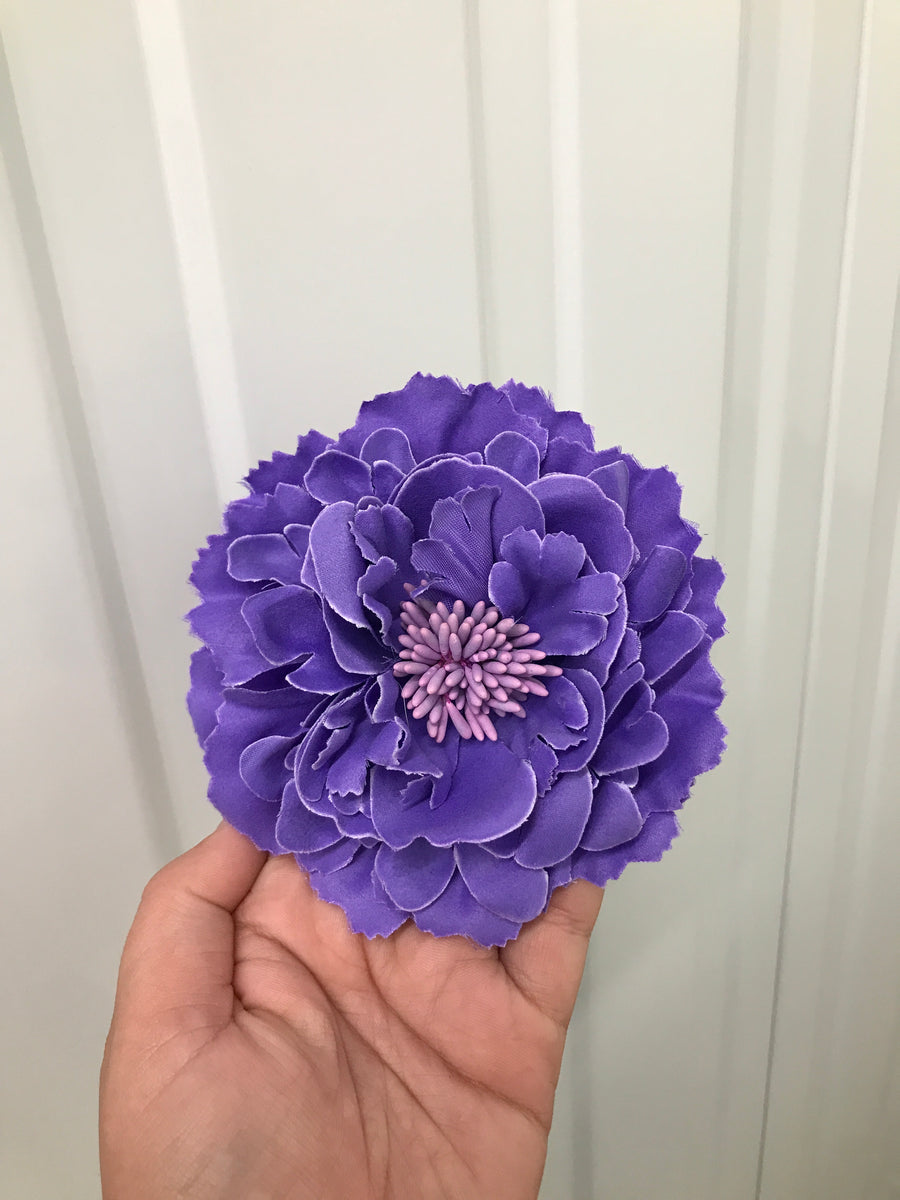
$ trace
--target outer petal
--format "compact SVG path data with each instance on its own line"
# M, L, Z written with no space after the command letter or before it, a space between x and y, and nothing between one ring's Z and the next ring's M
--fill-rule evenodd
M202 747L216 726L216 710L222 702L222 673L216 666L208 648L202 647L192 654L190 664L190 674L191 684L187 699L187 704L197 737Z
M276 836L281 852L309 852L322 850L342 840L342 836L333 819L312 812L300 801L293 779L285 787L281 806L276 825Z
M688 794L697 775L711 769L719 762L724 748L725 728L715 711L723 696L721 680L708 658L711 639L705 636L701 643L664 680L655 702L655 709L665 721L669 731L668 749L653 762L641 767L640 780L635 797L644 812L678 808Z
M633 840L641 830L644 820L630 789L623 784L607 779L600 781L594 793L591 813L582 837L581 844L584 849L594 851L606 850Z
M333 440L312 429L308 434L299 437L296 453L290 454L276 451L270 461L260 461L257 467L249 472L246 481L253 493L273 493L279 483L300 484L313 459L331 444Z
M484 946L503 945L518 934L520 927L518 923L504 919L491 912L476 901L458 873L439 898L429 906L413 914L413 919L418 927L437 936L465 935Z
M582 878L601 886L619 877L630 862L657 862L670 846L678 831L677 822L673 813L653 813L648 816L640 833L631 841L611 849L597 852L579 849L573 857L572 866L572 878Z
M550 866L569 856L579 845L590 813L593 785L588 770L583 770L575 773L562 775L553 786L540 800L526 827L521 841L515 853L515 859L521 865L534 868Z
M436 808L424 802L405 809L402 805L403 776L398 772L372 770L372 818L381 837L392 847L403 848L422 836L434 846L450 846L459 841L481 842L502 836L521 825L533 809L536 797L535 775L530 765L513 756L501 742L466 742L461 746L457 767L450 781L445 799Z
M300 735L310 710L302 693L286 688L274 693L253 692L230 688L217 714L218 725L206 741L204 759L210 774L209 798L217 809L232 825L262 848L277 853L281 852L274 834L279 806L257 796L242 780L239 768L240 757L246 746L269 735Z
M315 596L304 587L291 585L272 588L258 593L247 600L242 607L242 615L260 651L270 665L283 665L295 661L305 653L315 652L322 643L324 632L321 607Z
M521 866L511 858L498 858L479 846L461 842L454 851L461 875L473 897L492 912L511 921L523 923L539 915L546 907L548 895L548 879L545 871Z
M400 908L409 912L414 912L434 902L446 888L455 870L453 851L448 848L434 847L423 839L418 839L404 849L394 850L384 843L379 847L375 862L375 870L390 899Z
M545 435L539 424L529 416L517 412L507 395L487 383L464 389L453 379L414 375L401 391L382 394L363 404L354 427L340 436L338 444L340 449L357 454L370 433L385 427L401 429L406 433L414 456L418 462L440 453L464 454L470 451L482 451L495 435L511 429L532 437L542 449Z
M339 905L346 915L351 929L368 937L387 936L404 923L408 914L397 908L389 898L374 872L375 849L364 848L345 866L330 873L310 872L310 882L320 898Z

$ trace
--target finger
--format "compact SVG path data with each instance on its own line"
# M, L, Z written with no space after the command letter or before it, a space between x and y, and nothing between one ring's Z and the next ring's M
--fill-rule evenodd
M569 1023L582 976L590 937L603 900L603 890L584 880L577 880L571 884L556 890L545 913L525 926L519 936L500 951L500 959L509 976L523 994L542 1011L563 1026Z
M147 885L123 953L116 999L116 1017L153 1024L157 1033L161 1022L180 1028L201 1023L220 1026L231 1019L234 954L234 932L233 913L251 889L268 857L224 821L210 836L160 870Z

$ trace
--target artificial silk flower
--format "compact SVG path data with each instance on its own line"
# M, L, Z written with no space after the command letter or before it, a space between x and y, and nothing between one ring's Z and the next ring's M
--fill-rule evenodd
M596 450L591 429L577 413L556 411L545 392L516 383L462 387L452 379L415 375L404 388L363 403L355 424L334 440L314 431L248 473L249 494L227 506L223 529L199 553L191 578L201 598L189 621L202 646L193 656L188 704L209 772L211 802L235 827L272 854L293 854L319 896L342 907L354 932L385 937L409 919L433 935L465 934L483 945L503 945L544 910L554 889L581 877L602 886L632 862L658 860L678 831L676 816L698 775L720 761L726 732L716 713L724 692L708 652L725 627L715 598L724 576L716 560L696 555L701 536L680 514L681 489L670 469L647 469L618 448Z

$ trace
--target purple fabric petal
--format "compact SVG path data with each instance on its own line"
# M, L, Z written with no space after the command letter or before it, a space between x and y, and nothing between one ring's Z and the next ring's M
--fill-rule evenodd
M246 481L252 492L259 493L273 493L278 483L300 484L312 461L332 443L331 439L312 429L308 434L299 437L296 453L290 455L276 450L271 461L260 461L257 467L249 472Z
M316 597L303 586L282 586L260 592L248 598L242 607L241 614L267 664L281 665L295 661L306 652L314 652L323 639L322 611Z
M723 696L722 681L707 657L711 639L705 638L663 681L654 706L669 729L668 749L656 761L642 767L636 798L644 811L673 809L679 806L687 796L697 776L718 764L724 749L725 728L715 712Z
M456 874L439 898L429 906L413 914L413 919L419 928L436 936L448 936L464 934L483 946L503 945L519 933L520 924L495 915L476 901L459 874Z
M544 519L541 507L531 492L510 476L494 467L474 464L460 458L445 458L417 470L409 476L393 501L412 521L415 534L420 538L428 535L432 510L439 500L456 495L468 488L497 486L501 491L492 513L492 526L496 547L505 534L519 527L544 532Z
M455 599L460 599L471 608L487 594L489 576L494 559L492 514L500 493L498 486L464 490L459 498L450 497L437 501L432 511L430 538L418 540L412 547L412 564L418 574L432 582L441 591Z
M529 821L515 855L516 861L523 866L535 868L548 867L569 856L579 845L590 811L593 786L589 772L585 769L578 772L561 775L552 788L540 799Z
M341 834L333 820L312 812L299 798L293 779L285 787L276 827L276 836L281 852L306 852L322 850L333 845L341 839Z
M397 908L387 895L374 872L375 850L363 848L346 867L329 873L310 872L310 882L320 898L340 906L346 914L351 930L369 937L387 936L403 924L408 914Z
M384 502L388 502L405 479L405 474L393 464L385 461L377 461L372 468L372 483L374 492L377 498Z
M631 478L628 523L631 534L642 558L646 557L656 545L674 547L690 558L699 544L700 537L696 529L680 517L681 488L672 472L666 468L650 469L636 468Z
M597 468L590 472L588 477L599 486L606 496L617 504L627 516L630 481L630 477L627 464L623 459L619 460Z
M228 548L227 568L229 573L234 579L244 581L267 581L272 580L285 584L300 584L302 560L282 533L244 535L234 540Z
M655 627L641 636L641 654L646 680L652 685L676 665L699 644L704 635L704 627L700 620L685 613L674 611L667 613Z
M358 590L359 580L365 568L365 563L352 533L351 524L355 516L354 506L345 500L326 507L316 519L310 531L310 549L321 594L333 611L346 621L365 629L368 625Z
M551 436L564 436L591 449L594 445L593 432L580 414L569 410L557 411L553 405L548 394L539 388L526 386L513 380L508 380L501 388L507 394L519 412L527 414L539 422Z
M706 559L695 556L692 560L692 596L687 606L687 612L696 617L705 624L707 633L715 640L724 634L724 617L715 600L724 579L724 573L720 564L712 559Z
M620 783L607 779L601 779L594 793L591 813L581 840L581 845L585 850L598 851L610 849L635 838L642 828L644 819L629 788Z
M675 593L685 574L687 562L681 551L665 545L657 545L636 566L626 581L626 591L630 625L641 625L654 621L668 609Z
M407 435L402 429L385 427L374 431L367 437L362 445L359 456L364 461L373 466L380 461L385 461L391 464L404 474L409 473L416 465Z
M590 768L598 775L607 775L651 762L662 754L669 742L669 732L666 722L658 712L648 711L630 724L621 722L605 732Z
M619 593L619 580L613 573L607 573L578 577L585 560L584 546L572 535L559 533L540 539L534 531L518 530L504 537L500 547L501 559L491 569L488 590L489 597L505 615L514 616L541 635L540 649L547 655L582 655L597 646L608 630L606 616L616 609Z
M581 740L576 744L568 748L558 750L556 755L557 765L560 772L575 772L588 765L596 751L604 730L606 716L604 695L601 687L595 676L586 670L569 668L565 673L566 677L579 691L588 714L588 724L579 730Z
M404 777L398 772L372 769L372 817L379 834L387 844L400 849L422 836L435 846L451 846L458 841L483 841L499 837L521 825L533 809L536 797L535 775L530 765L514 757L501 742L472 742L462 744L446 798L436 809L423 803L404 810L399 799Z
M464 454L471 451L481 451L496 434L509 430L518 431L540 442L544 434L538 422L526 415L518 413L506 394L486 383L465 390L452 379L415 375L401 391L382 394L363 404L354 427L342 434L338 441L339 449L357 454L371 432L383 428L401 428L407 434L413 455L419 463L438 453Z
M192 653L190 664L190 678L191 684L187 699L187 704L193 725L199 741L202 747L216 726L216 710L222 702L222 673L216 666L210 652L205 646Z
M285 760L288 753L297 742L297 736L269 735L246 746L239 758L239 772L246 785L260 798L273 802L278 801L290 776Z
M548 532L566 532L574 535L584 546L595 568L600 572L610 571L623 578L632 563L634 546L621 509L603 493L597 484L581 476L560 474L544 476L528 489L540 502Z
M679 830L675 816L670 813L652 813L647 819L640 833L631 841L611 849L597 852L582 850L577 851L572 860L572 878L582 878L602 887L612 880L618 879L627 865L632 862L657 862L669 847Z
M287 736L300 733L308 711L301 695L288 688L278 693L253 693L229 689L224 702L217 711L217 725L206 741L204 760L210 775L209 798L218 811L236 828L265 850L281 853L274 833L279 806L257 796L242 780L239 768L241 754L247 745L273 734Z
M370 466L357 458L333 449L327 449L315 459L304 477L304 485L308 493L325 505L330 505L342 501L356 501L371 493L373 487Z
M496 915L521 924L538 916L546 906L548 895L548 879L545 871L521 866L511 858L498 858L476 844L461 843L455 847L455 855L461 876L475 900Z
M295 853L295 858L299 866L311 873L317 871L328 873L338 870L349 864L360 848L358 842L348 838L343 839L321 850Z
M446 888L455 870L454 855L451 849L432 846L423 839L418 839L405 848L396 851L383 843L378 850L375 862L375 870L389 897L400 908L409 912L414 912L434 902Z
M515 478L524 485L534 482L540 475L540 451L533 440L513 431L504 431L493 438L485 448L485 462L504 471Z

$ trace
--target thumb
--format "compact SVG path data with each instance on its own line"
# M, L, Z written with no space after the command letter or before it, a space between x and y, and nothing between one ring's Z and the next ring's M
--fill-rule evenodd
M250 891L268 856L223 821L211 835L161 869L146 887L123 952L117 988L114 1022L126 1022L133 1027L151 1026L157 1035L163 1026L178 1030L190 1026L221 1027L231 1019L233 1008L232 984L234 961L234 911Z

